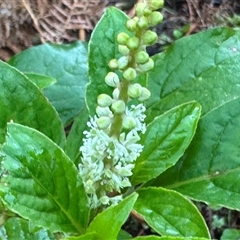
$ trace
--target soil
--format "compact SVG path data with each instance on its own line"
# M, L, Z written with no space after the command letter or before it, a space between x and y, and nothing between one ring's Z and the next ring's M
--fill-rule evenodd
M134 13L133 6L137 0L93 0L89 1L79 0L0 0L0 59L7 60L16 53L28 48L45 42L68 43L79 39L83 41L87 41L93 29L106 7L113 5L120 8L130 15ZM151 55L162 50L173 41L177 39L212 27L221 25L235 27L239 27L240 23L240 0L165 0L165 6L163 10L164 20L156 29L160 37L158 44L148 50ZM210 230L212 239L220 239L224 229L229 228L240 229L240 213L236 211L230 210L223 208L217 209L213 209L203 203L197 204ZM134 236L155 234L145 223L137 220L134 217L130 217L123 228Z

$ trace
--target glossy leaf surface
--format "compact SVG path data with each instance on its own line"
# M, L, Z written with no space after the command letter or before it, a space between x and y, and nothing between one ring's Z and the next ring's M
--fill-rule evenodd
M20 123L36 129L42 132L51 139L55 142L61 146L65 143L65 135L63 127L61 122L56 111L49 102L43 95L35 84L34 84L20 72L18 70L3 62L0 62L0 113L0 143L3 143L5 136L6 126L7 122L12 121Z
M36 130L17 124L8 124L7 138L2 150L4 155L3 167L9 172L2 180L1 189L1 198L8 208L25 218L31 219L35 225L46 227L51 231L62 231L74 233L83 233L87 227L88 221L89 210L87 206L87 200L81 180L77 169L61 149L45 136Z
M9 60L9 63L24 72L30 72L42 74L55 78L57 82L43 91L45 95L50 101L56 109L60 116L64 125L77 116L82 108L85 106L85 86L88 81L87 70L88 72L87 61L87 45L79 41L74 43L65 45L51 44L45 44L30 48L16 55Z
M195 102L190 102L176 107L154 119L147 127L146 133L142 135L140 142L144 147L140 156L137 160L133 172L132 183L137 184L145 182L158 176L167 169L175 164L183 154L190 143L194 135L201 112L201 106Z
M210 236L203 218L200 213L197 209L195 205L185 198L180 194L174 191L168 190L161 188L145 188L138 191L139 196L134 207L138 214L140 214L147 223L158 233L164 236L197 237L209 238Z

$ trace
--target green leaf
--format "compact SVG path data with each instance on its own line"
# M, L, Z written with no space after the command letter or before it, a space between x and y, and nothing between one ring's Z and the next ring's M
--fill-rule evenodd
M52 77L56 79L57 83L43 90L45 95L50 101L56 109L60 116L64 125L77 116L82 108L85 106L85 86L88 81L87 70L88 72L87 61L87 45L79 41L66 45L50 44L45 44L30 48L11 58L8 63L14 66L24 72L34 72Z
M121 229L118 234L117 239L118 240L129 240L134 238L127 232Z
M24 72L25 77L26 76L33 82L41 89L45 88L51 85L52 85L57 82L56 79L55 79L51 77L39 74L28 72Z
M179 237L173 236L175 237L167 236L160 237L156 236L143 236L141 237L142 236L134 238L134 240L209 240L209 238L205 238L191 237Z
M222 236L221 236L220 240L231 240L229 239L234 240L238 240L240 237L240 230L236 229L225 229L223 232Z
M140 142L144 147L140 156L137 160L133 171L133 175L131 180L134 185L147 181L158 176L167 169L175 164L183 154L190 143L194 135L201 112L201 106L195 102L189 102L191 103L186 103L174 108L154 119L147 127L147 131L141 138Z
M89 110L91 115L94 115L97 104L96 100L98 95L102 93L106 93L110 95L113 90L112 87L107 86L104 80L107 73L112 70L108 66L109 61L114 58L118 58L120 55L118 52L118 45L116 41L117 34L123 31L129 33L125 27L125 23L128 18L124 13L116 8L112 7L107 9L105 13L100 20L96 26L92 34L89 44L89 73L90 83L87 87L86 99Z
M4 155L3 167L8 173L2 180L0 188L2 200L7 206L11 210L23 217L31 220L35 225L44 227L52 231L59 231L75 233L84 233L88 223L89 212L86 194L80 177L78 171L71 161L60 148L44 135L36 130L17 124L8 123L8 128L6 142L3 146L2 150Z
M43 95L35 84L34 84L26 77L16 69L5 63L0 61L0 89L3 91L0 91L0 143L4 143L7 122L11 121L11 120L36 129L42 132L51 139L55 142L61 146L65 144L65 135L63 127L61 121L58 116L56 111Z
M210 238L209 232L203 218L193 203L185 198L180 194L174 191L161 188L145 188L138 191L139 196L135 204L134 208L153 229L158 233L162 235L170 236L191 237L197 237Z
M14 218L7 219L9 220L4 224L4 228L6 239L11 240L21 239L28 240L53 240L55 239L54 235L45 229L37 229L34 231L29 229L29 222L26 220L14 217ZM4 236L0 236L0 238L5 240L5 238L2 238Z
M83 133L87 126L87 124L86 124L89 119L89 114L87 109L85 108L83 108L79 115L74 121L68 136L67 139L65 150L66 153L75 164L77 165L79 162L80 151L79 150L80 146L82 146L83 142L84 135Z
M94 233L90 232L92 233L87 233L83 235L76 237L69 237L65 239L69 240L95 240L97 239L97 235L98 234Z
M161 175L151 184L155 186L163 186L180 192L194 199L206 202L212 205L218 205L240 210L240 201L239 203L240 191L239 187L240 181L240 150L240 138L238 130L240 127L240 98L238 98L222 105L201 118L199 122L197 131L192 142L184 155L176 165Z
M149 83L148 87L151 92L151 98L148 102L147 107L147 122L149 122L161 113L163 113L179 104L194 100L198 102L202 105L202 114L206 114L213 109L220 106L224 103L232 100L240 95L239 72L240 74L240 32L229 28L215 28L195 34L191 36L182 38L169 47L166 52L159 54L154 57L155 63L155 67L149 74Z
M105 240L107 235L108 239L116 239L122 225L125 222L129 215L132 209L137 198L138 194L134 193L133 193L117 205L116 206L112 206L108 208L102 212L97 215L91 223L88 229L88 232L96 232L97 236L96 240Z

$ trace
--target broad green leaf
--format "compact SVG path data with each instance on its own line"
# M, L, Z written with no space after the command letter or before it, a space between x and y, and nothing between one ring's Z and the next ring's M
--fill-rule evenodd
M2 183L0 187L1 197L6 206L11 210L23 217L31 220L35 225L47 228L51 231L59 231L75 233L84 233L88 223L89 212L86 194L85 194L82 182L77 169L72 162L60 148L44 135L36 130L28 127L17 124L9 123L8 126L6 141L2 148L4 156L3 166L8 173L1 181Z
M167 169L175 164L183 154L190 143L194 135L201 112L201 106L195 102L190 102L176 107L154 119L147 127L146 133L142 135L140 142L144 147L140 156L137 160L133 171L133 175L131 180L134 185L145 182L158 176Z
M65 135L63 127L61 121L58 116L56 111L43 95L35 84L34 84L26 77L20 72L16 69L5 63L0 61L0 107L0 143L4 142L6 127L7 122L11 121L11 120L36 129L42 132L51 139L55 142L61 146L65 143Z
M221 236L220 240L239 240L240 236L240 230L238 229L225 229L223 232L222 236Z
M123 200L118 205L109 207L109 208L98 214L90 224L88 230L88 232L96 232L97 236L96 240L105 240L107 235L108 239L116 239L121 227L128 217L131 211L138 196L138 194L134 193L129 196Z
M45 88L56 83L56 79L55 79L51 77L40 74L33 73L29 72L24 72L25 77L26 76L33 82L41 89Z
M87 126L87 122L89 119L89 114L87 109L85 108L83 108L79 115L74 121L68 136L67 139L65 150L66 153L75 164L77 165L79 162L80 151L79 150L80 146L82 146L84 135L83 133Z
M168 48L166 52L159 54L154 57L155 63L155 67L149 74L149 83L148 87L151 92L151 98L148 102L147 107L147 122L151 121L156 116L182 103L194 100L198 102L202 105L202 114L206 114L213 109L239 96L240 92L239 76L240 70L240 32L229 28L214 28L181 39L175 42Z
M209 238L205 238L191 237L177 237L173 236L175 237L167 236L160 237L156 236L143 236L141 237L142 236L134 238L134 240L209 240Z
M85 106L85 86L88 81L87 70L88 72L87 61L87 45L79 41L71 44L45 44L27 49L11 58L8 63L14 66L24 72L32 72L50 76L57 80L57 83L43 90L45 95L50 101L56 109L60 116L64 125L77 116L82 108Z
M240 137L238 129L240 129L240 98L228 102L205 115L200 119L196 133L189 147L184 155L175 166L171 168L161 175L151 184L157 186L163 186L180 192L194 199L210 203L212 205L218 205L240 210L240 190L239 186L240 182Z
M129 240L134 238L127 232L121 229L118 234L117 239L118 240Z
M76 237L69 237L65 239L67 240L96 240L97 238L97 234L92 232L88 233L87 233L83 235Z
M174 191L161 188L154 188L145 188L138 191L139 196L135 204L134 209L156 232L162 235L170 236L191 237L195 237L210 238L208 230L203 218L200 213L192 202L185 198L180 194Z
M53 240L55 239L54 235L47 230L45 229L38 229L34 231L29 229L29 222L26 220L18 218L14 217L16 218L11 218L7 220L8 221L4 224L4 228L6 239L11 240L23 239L26 240ZM0 236L0 238L5 240L5 238L2 238L4 236Z
M128 32L125 27L125 23L128 18L124 13L116 8L112 7L107 9L105 13L100 20L96 26L92 34L89 44L89 73L90 83L87 87L86 99L89 110L91 115L94 115L97 102L96 101L98 95L102 93L106 93L111 94L113 88L106 85L104 80L107 73L112 70L108 67L108 63L111 59L120 57L118 50L118 46L116 42L116 38L118 33L123 31Z

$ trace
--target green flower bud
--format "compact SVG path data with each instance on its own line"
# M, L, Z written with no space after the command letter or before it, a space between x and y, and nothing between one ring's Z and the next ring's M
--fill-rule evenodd
M163 16L160 12L154 11L148 16L148 20L149 26L155 26L163 21Z
M111 105L112 103L112 99L109 95L105 94L100 94L97 99L97 102L100 107L107 107Z
M100 198L99 201L104 205L108 204L109 202L109 197L108 196L104 196Z
M122 124L125 129L129 129L130 130L136 127L136 122L134 118L129 116L125 116L123 119L123 120Z
M144 64L139 64L137 68L137 72L138 71L141 73L147 72L151 70L154 66L154 62L150 57L149 60Z
M144 8L144 16L148 17L150 15L152 11L150 9L146 8L145 10Z
M117 64L118 62L118 68L121 70L125 69L127 67L128 63L128 57L126 56L121 56L123 57L119 58Z
M124 55L128 55L130 51L128 47L125 45L118 45L118 49L121 54Z
M147 4L151 11L152 10L156 10L163 7L164 3L164 0L147 0Z
M136 63L138 64L142 64L146 63L149 59L149 56L147 52L143 51L139 51L135 56Z
M148 21L147 17L143 16L141 17L140 17L138 22L137 23L138 27L141 29L147 29L148 27Z
M106 76L105 79L106 84L112 87L117 87L119 84L119 78L117 74L113 72L109 72Z
M113 94L113 99L117 100L119 98L120 92L119 88L115 88L113 91L112 96Z
M108 64L108 66L112 69L117 69L118 67L118 60L116 59L111 59Z
M140 17L144 15L144 11L147 7L147 4L145 3L137 3L136 6L136 14L139 18Z
M128 68L123 72L123 76L126 80L130 81L134 80L137 76L136 70L132 68Z
M112 115L112 113L109 108L110 107L103 107L97 106L96 111L96 112L99 117L103 116L107 116Z
M111 109L112 109L114 113L121 114L125 112L125 104L123 100L118 100L116 101L112 104Z
M139 38L135 37L132 37L128 39L126 43L127 47L131 50L134 50L138 48L140 44L140 42Z
M151 95L150 91L146 88L144 86L142 89L141 96L137 99L142 102L147 100L147 98L148 100Z
M129 35L123 32L119 33L117 36L117 40L118 44L125 45L128 39L129 39Z
M154 32L150 30L147 30L144 34L142 38L143 41L145 45L149 46L155 44L157 42L158 38L157 34Z
M126 23L126 27L129 31L133 32L136 31L137 27L137 23L136 20L132 19L129 19Z
M102 117L98 118L96 122L97 124L100 129L106 129L110 126L111 122L111 119L110 118L105 116L100 116Z
M128 86L128 96L131 98L139 98L141 95L142 90L142 86L140 84L136 83L134 84L132 84Z

